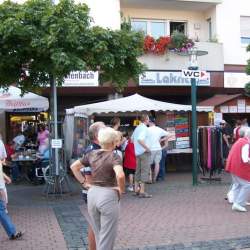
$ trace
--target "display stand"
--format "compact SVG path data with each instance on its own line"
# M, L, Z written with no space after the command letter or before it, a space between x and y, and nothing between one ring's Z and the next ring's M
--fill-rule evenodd
M202 168L201 158L201 154L202 150L205 150L199 148L198 161L198 165L203 175L203 177L200 177L201 180L208 181L210 183L214 181L221 181L221 177L214 177L214 175L215 169L211 167L206 169L204 169L204 165ZM217 127L213 126L199 126L198 129L197 134L198 132L198 136L197 137L199 142L200 137L199 136L199 130L202 129L214 129ZM206 170L208 174L208 176L205 176L206 174ZM198 143L198 145L201 145L201 143ZM215 146L214 144L213 146Z

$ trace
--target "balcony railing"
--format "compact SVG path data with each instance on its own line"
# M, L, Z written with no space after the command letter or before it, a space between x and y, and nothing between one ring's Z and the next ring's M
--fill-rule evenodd
M188 65L189 58L186 56L182 56L170 51L163 55L146 54L138 59L142 62L146 64L149 70L178 70L187 69ZM208 54L200 57L198 59L199 68L202 70L215 71L224 71L224 63L223 48L222 44L218 43L204 42L198 42L194 45L198 48L196 49L206 51L208 52Z

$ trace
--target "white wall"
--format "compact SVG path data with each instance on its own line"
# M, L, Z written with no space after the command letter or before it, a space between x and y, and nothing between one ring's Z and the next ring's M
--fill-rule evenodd
M214 40L218 38L217 31L217 26L216 9L214 6L213 8L212 8L205 12L205 18L206 20L210 18L211 18L212 28L212 39L214 39ZM206 28L207 30L207 34L209 40L209 30L208 23Z
M216 13L217 19L217 33L219 41L223 43L224 47L224 63L227 64L245 65L248 58L250 58L250 53L246 53L246 46L241 46L240 33L240 16L250 16L250 0L224 0L222 4L217 5L217 9Z
M77 0L78 2L82 2L87 4L89 6L90 10L90 15L94 20L94 26L100 26L104 28L109 28L114 30L116 29L120 29L121 18L120 17L120 0Z

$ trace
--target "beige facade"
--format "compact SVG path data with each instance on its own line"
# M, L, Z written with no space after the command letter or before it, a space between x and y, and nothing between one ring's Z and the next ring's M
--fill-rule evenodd
M186 22L186 34L191 38L200 42L217 42L223 44L222 51L219 55L223 55L223 64L227 64L242 65L246 64L246 60L250 57L250 53L246 53L246 45L241 43L241 26L240 17L245 16L250 18L250 2L245 0L232 1L232 0L199 0L194 1L186 0L153 0L120 0L118 5L117 0L107 0L109 8L102 12L103 19L100 23L108 22L106 16L113 17L108 20L115 23L115 28L118 28L117 14L119 4L120 12L126 17L139 20L156 20L166 22L167 27L170 21L181 21ZM97 9L101 8L100 4L105 1L91 0L92 5ZM216 70L221 70L221 66L212 68ZM110 7L111 2L113 2L113 7ZM166 34L169 34L169 30L166 30ZM207 56L206 61L211 60ZM207 69L211 69L208 63ZM221 60L219 56L219 64ZM97 4L94 6L94 2Z

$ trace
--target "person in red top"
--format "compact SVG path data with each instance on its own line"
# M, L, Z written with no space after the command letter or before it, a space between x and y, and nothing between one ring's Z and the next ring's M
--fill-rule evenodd
M6 151L7 155L7 160L11 160L11 155L12 157L15 153L15 147L14 142L10 140L7 144L5 144Z
M245 131L245 135L243 138L239 138L233 145L229 153L226 164L226 171L231 172L233 182L236 188L233 191L233 203L232 210L243 212L247 211L245 207L247 203L247 200L250 195L250 158L249 158L250 130L248 127Z
M127 189L129 191L133 192L134 190L134 177L136 166L136 158L135 153L134 144L130 138L132 131L129 131L124 133L124 138L125 136L126 140L124 143L123 148L125 148L124 153L124 159L123 164L125 175L128 176L129 180L129 185Z
M15 158L15 143L11 140L6 144L5 145L7 156L7 165L11 168L10 170L13 183L19 181L20 177L20 173L19 166L17 162L13 162L12 159L14 156Z

